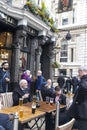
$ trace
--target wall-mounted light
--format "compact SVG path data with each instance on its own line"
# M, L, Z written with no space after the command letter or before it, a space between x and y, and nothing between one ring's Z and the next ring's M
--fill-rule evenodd
M66 40L70 40L71 39L71 35L69 30L68 33L66 35Z

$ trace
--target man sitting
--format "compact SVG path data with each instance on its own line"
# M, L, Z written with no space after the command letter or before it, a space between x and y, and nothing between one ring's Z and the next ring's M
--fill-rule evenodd
M61 90L62 89L58 86L55 87L55 92L53 96L54 100L54 103L58 103L56 102L60 101L58 102L62 105L66 105L66 96L62 94ZM55 128L55 114L57 113L53 112L51 113L47 113L46 116L46 130L52 130L50 129L54 130ZM61 108L63 109L60 109L59 114L60 112L59 117L59 123L60 125L63 124L64 120L63 117L65 117L65 108Z
M60 104L65 105L66 105L66 96L62 94L61 89L59 86L56 86L55 88L54 101L56 103L59 101Z
M21 81L20 79L19 86L16 87L13 92L13 105L18 105L19 103L19 98L23 98L23 103L26 103L30 101L31 99L30 100L30 95L28 89L28 84L26 80L24 79L22 79Z
M43 86L41 90L42 97L45 102L46 100L46 96L51 97L53 97L53 95L55 91L54 86L53 88L51 79L48 79L46 85Z

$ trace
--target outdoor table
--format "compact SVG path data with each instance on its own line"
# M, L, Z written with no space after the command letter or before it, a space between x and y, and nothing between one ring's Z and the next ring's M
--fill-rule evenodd
M44 101L39 101L40 107L37 108L38 112L39 111L50 113L54 111L56 111L56 104L53 103L52 106L49 102L48 104ZM26 106L31 107L32 103L33 102L29 102L23 105ZM62 104L59 105L60 109L62 109L66 107L66 105L60 105Z
M35 114L32 114L32 109L30 107L24 106L19 107L21 106L15 106L11 107L0 110L0 113L9 114L13 114L20 111L21 108L23 111L23 117L21 118L19 118L19 122L22 124L29 122L27 121L35 120L35 121L31 128L29 129L31 130L32 130L32 129L36 124L37 126L37 123L41 117L42 118L44 115L45 117L45 112L37 110L36 109ZM38 130L40 130L42 125L42 123L38 128Z

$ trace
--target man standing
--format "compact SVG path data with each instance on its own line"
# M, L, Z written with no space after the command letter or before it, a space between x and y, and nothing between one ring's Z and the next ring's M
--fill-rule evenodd
M36 84L36 88L35 86L36 90L36 94L39 100L41 100L41 96L39 95L41 95L41 91L42 87L43 86L47 83L45 79L42 74L42 71L40 70L38 70L37 75Z
M73 99L73 102L71 106L68 111L68 115L69 113L68 118L70 115L73 119L73 116L76 120L77 126L78 126L78 130L87 130L87 67L80 67L78 71L80 78L79 86L77 90Z
M64 73L61 73L58 78L57 81L57 82L61 89L63 89L65 81L63 74Z
M7 92L8 91L8 87L10 80L10 73L8 71L9 66L8 62L3 62L2 64L2 68L0 70L0 93L3 92Z
M78 72L80 77L80 81L79 85L78 92L76 99L76 116L78 123L78 130L87 130L87 67L82 67L80 68L79 68Z

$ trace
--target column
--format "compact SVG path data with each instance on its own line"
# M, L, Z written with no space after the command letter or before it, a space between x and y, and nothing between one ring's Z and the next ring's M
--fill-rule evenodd
M12 49L12 57L11 70L11 88L13 91L14 87L16 87L17 86L19 77L19 68L20 54L20 39L19 41L21 32L17 30L17 32L16 30L13 36L13 40Z
M35 76L36 72L36 68L37 70L35 63L36 65L36 61L34 61L38 58L35 57L35 51L36 53L35 49L36 51L38 47L38 42L37 38L34 38L30 40L31 44L30 51L30 69L33 76Z
M41 64L40 66L41 62L40 64L40 59L42 51L41 46L39 46L37 50L36 48L36 62L35 69L36 67L35 71L37 75L37 71L40 70L41 70Z

